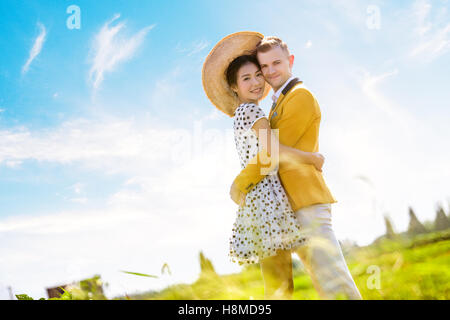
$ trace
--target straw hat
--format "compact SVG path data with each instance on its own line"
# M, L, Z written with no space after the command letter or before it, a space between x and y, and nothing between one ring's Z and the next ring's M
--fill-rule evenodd
M202 70L202 81L205 92L210 101L220 110L232 118L234 116L234 112L239 103L237 97L228 84L226 78L226 71L230 63L236 58L245 54L251 54L260 40L265 36L257 32L245 31L231 34L219 41L211 51L204 62ZM270 90L270 86L265 83L265 90L262 98L266 97Z

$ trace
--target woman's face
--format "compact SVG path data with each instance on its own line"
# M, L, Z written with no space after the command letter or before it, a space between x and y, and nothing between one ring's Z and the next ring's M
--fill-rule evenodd
M237 73L236 85L231 88L237 93L240 103L252 102L257 104L262 97L264 92L265 85L265 81L263 75L261 71L255 64L251 63L247 63L240 68Z

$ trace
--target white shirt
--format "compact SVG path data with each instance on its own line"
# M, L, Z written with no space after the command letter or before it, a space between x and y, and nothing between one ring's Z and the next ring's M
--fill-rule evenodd
M281 87L273 94L272 99L274 103L276 103L282 91L287 85L287 84L296 77L292 76L283 84L283 86Z

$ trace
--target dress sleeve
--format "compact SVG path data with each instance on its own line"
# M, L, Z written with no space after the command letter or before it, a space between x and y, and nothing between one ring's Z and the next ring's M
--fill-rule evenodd
M243 109L243 110L240 117L241 128L246 131L252 128L255 122L260 119L266 116L263 110L258 106L254 104L247 104Z
M272 161L269 166L260 160L262 159L266 159L266 150L261 150L256 156L248 162L246 166L234 180L234 184L239 190L245 194L249 192L254 187L270 172L273 170L272 165L273 165ZM238 115L238 121L242 121L239 129L247 131L251 129L256 121L265 117L263 110L255 104L248 104Z

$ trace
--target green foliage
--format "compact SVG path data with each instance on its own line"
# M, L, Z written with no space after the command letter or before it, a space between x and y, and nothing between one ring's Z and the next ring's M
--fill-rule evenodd
M103 293L103 289L102 287L103 283L99 275L95 275L94 277L80 281L78 286L72 286L70 290L73 296L73 300L107 300Z
M396 235L393 239L381 238L369 246L352 248L345 256L350 271L361 294L365 300L416 300L429 299L450 300L450 229L445 230L409 236L405 233ZM193 284L178 284L169 286L162 290L115 298L119 299L194 300L202 299L209 300L223 299L230 300L264 299L264 285L259 264L243 267L240 273L225 275L218 275L214 272L204 272ZM106 299L102 293L100 275L81 281L79 286L69 288L58 298L48 299L52 300ZM309 277L298 262L294 260L294 290L293 299L303 300L320 299ZM156 278L156 276L137 272L121 271L125 273L145 277ZM18 300L34 300L26 294L16 295ZM374 277L379 277L379 286L374 286L377 282ZM370 270L379 270L378 275ZM346 297L337 297L338 300Z
M64 288L61 287L59 288L63 290L63 294L58 298L50 298L47 300L71 300L73 299L72 294L64 289ZM15 297L19 300L34 300L34 299L26 294L20 294ZM38 300L46 300L45 298L41 298Z
M26 294L18 294L20 295L15 295L18 300L34 300L34 299Z
M383 238L369 246L353 248L346 256L346 260L356 284L364 300L389 300L450 299L450 239L450 230L444 230L410 237L406 235L398 235L392 239ZM240 273L229 275L202 277L192 284L181 284L170 286L158 292L153 292L139 295L138 299L186 299L190 300L205 299L245 300L250 299L264 299L264 285L259 264L244 267ZM299 265L295 263L294 274L294 290L293 299L300 300L321 299L314 287L310 278ZM371 286L371 278L375 275L369 271L374 267L379 270L379 288ZM335 297L340 300L346 297Z
M72 293L68 291L61 287L62 291L63 289L63 294L58 298L50 298L47 300L73 300L73 296Z
M48 300L106 300L106 297L104 296L102 286L103 284L99 275L95 275L94 277L80 281L79 283L68 286L65 290L63 287L59 287L63 292L59 297L49 298ZM33 298L25 294L17 295L16 296L18 300L33 300ZM44 298L41 298L39 300L47 300Z
M385 299L389 300L396 299L408 300L431 299L450 299L450 271L447 266L450 262L450 242L449 238L450 230L445 231L424 234L411 238L401 238L396 241L384 240L376 245L360 248L352 260L351 272L358 287L364 299ZM372 275L366 272L370 266L377 266L380 270L380 288L370 288L368 281Z

